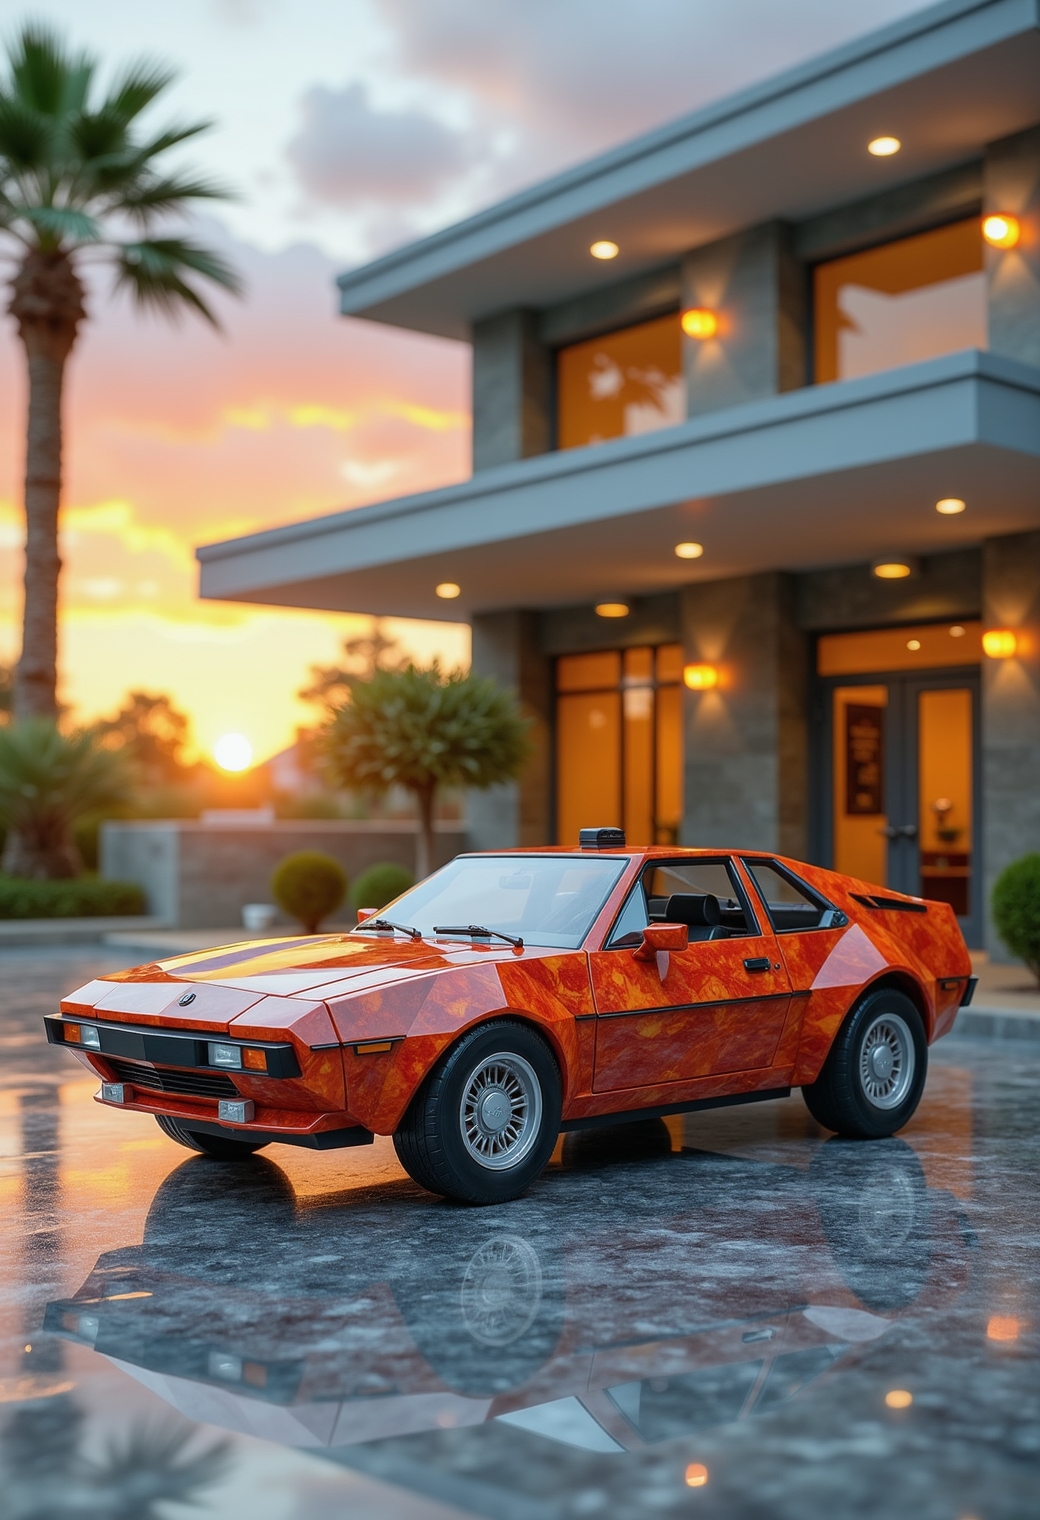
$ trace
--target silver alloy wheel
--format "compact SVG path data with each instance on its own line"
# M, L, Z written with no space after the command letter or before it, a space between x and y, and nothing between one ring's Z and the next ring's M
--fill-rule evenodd
M904 1101L912 1085L916 1067L916 1052L910 1028L901 1016L893 1013L879 1013L865 1030L860 1047L859 1074L863 1095L873 1107L884 1110L894 1110Z
M542 1273L537 1253L527 1241L515 1236L500 1236L489 1240L476 1251L467 1267L460 1294L463 1321L471 1336L485 1346L506 1346L517 1340L530 1328L538 1312L542 1297Z
M540 1082L533 1068L526 1059L512 1052L503 1052L485 1058L472 1070L464 1086L459 1113L461 1138L470 1156L484 1168L500 1172L515 1167L530 1151L539 1138L543 1106Z

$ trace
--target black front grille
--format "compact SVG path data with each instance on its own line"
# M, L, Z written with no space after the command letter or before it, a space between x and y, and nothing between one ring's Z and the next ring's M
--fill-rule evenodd
M229 1077L220 1073L159 1069L106 1055L104 1058L112 1068L116 1080L142 1088L172 1094L213 1098L238 1098L239 1092Z

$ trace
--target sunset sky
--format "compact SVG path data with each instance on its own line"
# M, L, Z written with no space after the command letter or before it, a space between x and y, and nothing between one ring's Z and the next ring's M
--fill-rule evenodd
M61 694L82 720L112 710L131 687L166 692L191 715L202 752L228 729L245 733L261 759L291 742L294 726L312 715L294 698L310 663L332 661L343 638L368 620L198 601L195 544L451 482L469 471L469 356L466 347L336 317L334 274L446 223L571 162L919 7L904 0L876 0L868 16L851 0L408 0L192 0L165 7L133 0L46 0L23 13L50 20L111 64L144 54L170 61L182 72L156 119L204 116L218 123L184 158L235 187L240 198L195 229L234 261L247 280L247 299L221 302L222 335L191 319L174 328L136 314L99 279L68 375ZM20 350L7 318L0 330L0 659L15 659L19 648L24 400ZM399 623L392 628L417 658L467 659L469 631L458 625ZM7 6L4 36L19 23Z

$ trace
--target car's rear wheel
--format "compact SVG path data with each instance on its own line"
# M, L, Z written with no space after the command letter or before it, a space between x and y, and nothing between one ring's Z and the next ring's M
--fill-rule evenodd
M562 1095L557 1061L545 1041L526 1025L507 1020L473 1030L448 1051L422 1085L393 1139L398 1156L411 1178L430 1191L470 1204L492 1204L520 1196L542 1171L552 1153L559 1130Z
M927 1074L927 1044L920 1014L908 996L894 988L883 987L866 994L849 1013L836 1038L817 1081L801 1089L810 1114L823 1126L845 1136L862 1139L881 1138L894 1134L908 1122L918 1106Z
M219 1160L234 1161L247 1159L269 1142L255 1142L201 1133L193 1130L182 1121L166 1115L154 1115L160 1128L167 1136L186 1148Z

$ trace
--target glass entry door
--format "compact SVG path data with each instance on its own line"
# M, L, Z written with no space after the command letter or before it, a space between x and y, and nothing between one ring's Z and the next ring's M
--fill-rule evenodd
M824 683L824 729L827 752L819 771L828 778L821 842L835 869L891 889L951 903L971 945L981 940L978 778L979 671L903 672L833 678Z

